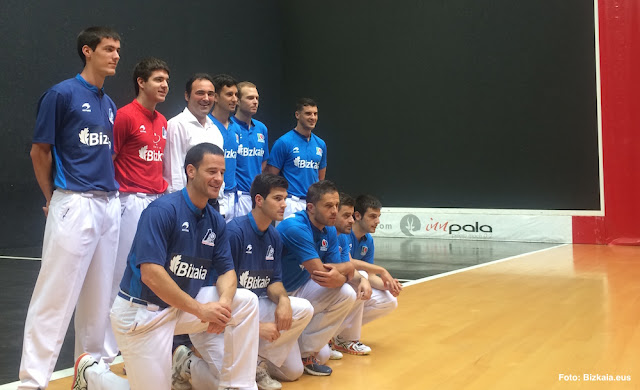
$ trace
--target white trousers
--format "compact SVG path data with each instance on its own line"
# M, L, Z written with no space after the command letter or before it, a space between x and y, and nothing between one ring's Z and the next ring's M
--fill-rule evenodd
M120 288L120 284L127 265L127 260L137 228L137 225L143 210L153 201L162 195L152 194L120 193L121 211L121 220L118 247L116 254L116 261L113 276L113 280L110 299L110 306L112 305ZM107 321L104 345L103 360L108 363L112 363L119 351L111 326L108 316L105 321Z
M128 380L117 375L110 370L109 365L102 361L97 364L91 366L85 370L85 378L87 382L87 390L129 390L130 386Z
M298 211L306 210L306 200L298 199L300 198L293 196L295 197L288 197L286 200L286 207L283 219L285 219L291 216Z
M192 364L191 369L192 382L194 389L206 388L211 389L217 386L256 389L255 375L258 346L258 300L255 294L247 290L238 289L232 302L232 316L222 336L205 332L208 325L193 315L171 307L157 311L148 310L147 306L133 303L120 297L116 298L111 311L111 318L113 330L127 368L127 376L132 390L171 390L172 341L175 334L189 334L191 341L202 356L205 364ZM220 300L215 287L203 287L195 298L202 303ZM218 367L214 360L219 354L219 344L216 339L223 339L224 356ZM209 383L198 385L204 381Z
M263 339L259 339L259 346L258 355L266 360L268 369L271 374L279 379L293 381L299 378L303 372L303 368L298 343L298 339L311 320L313 315L314 310L310 302L305 299L294 297L290 297L292 312L292 323L290 329L280 332L280 336L277 340L270 342ZM266 297L259 299L260 322L271 323L275 323L275 312L277 305Z
M371 298L365 301L361 300L356 301L340 327L337 334L342 339L353 341L358 341L361 337L361 329L363 325L388 314L397 308L397 298L392 295L389 291L372 288L372 293ZM365 271L358 271L362 273Z
M303 357L315 355L323 348L336 333L343 322L346 316L352 308L357 296L352 288L347 283L339 288L327 288L319 285L311 279L291 294L292 296L307 299L313 307L314 311L313 317L302 333L298 341L301 355Z
M34 288L25 323L22 357L19 375L21 382L19 389L43 389L47 387L61 348L72 315L75 307L75 359L85 352L90 353L96 360L101 361L107 316L110 306L109 299L120 224L120 202L117 195L100 192L88 193L72 193L56 189L51 199L44 236L41 268Z
M238 195L236 201L236 217L247 215L252 209L252 201L250 193L242 191L238 191Z
M224 216L226 223L230 222L236 215L236 192L224 192L222 196L219 198L220 214Z

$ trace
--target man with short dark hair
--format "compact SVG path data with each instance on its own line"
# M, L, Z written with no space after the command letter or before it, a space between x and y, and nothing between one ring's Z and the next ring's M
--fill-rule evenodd
M236 212L236 216L247 215L252 209L252 202L250 190L253 179L265 169L269 155L267 127L260 121L252 117L257 113L259 102L259 94L256 85L248 81L238 82L238 107L236 113L231 119L238 125L240 142L238 149L236 176L238 194Z
M370 233L374 233L379 221L381 206L380 201L371 195L360 195L355 200L353 209L354 222L351 229L343 229L344 234L340 234L343 250L350 251L351 261L360 274L367 277L371 288L370 298L355 306L345 320L339 331L332 340L333 348L338 351L355 355L365 355L370 353L371 349L360 342L361 330L362 325L389 314L398 306L397 297L402 289L402 285L384 268L374 264L374 241Z
M35 175L46 201L43 209L47 218L44 236L41 268L32 296L25 323L19 389L43 389L47 387L61 349L63 339L75 309L76 358L87 352L99 363L103 378L115 377L102 358L104 340L110 304L109 300L120 222L120 204L112 159L113 125L116 113L116 106L103 90L105 78L114 75L120 58L120 36L114 30L104 27L90 27L81 32L77 39L78 53L84 65L81 73L52 87L40 98L31 154Z
M218 146L222 149L224 145L222 134L218 128L207 115L211 111L214 100L215 90L212 77L205 73L196 73L186 82L185 97L188 106L179 114L169 120L167 131L168 132L163 163L163 175L168 184L168 192L180 191L186 184L185 168L183 165L186 154L191 147L203 142L208 142Z
M326 155L327 150L325 142L316 135L312 133L315 128L318 118L318 108L316 102L308 98L302 98L297 102L295 114L297 121L296 127L279 138L273 145L267 164L266 171L275 174L280 174L287 179L290 185L285 214L285 219L296 212L306 209L308 202L305 198L309 187L314 183L325 179L327 162Z
M122 206L120 232L110 301L114 302L126 265L127 259L141 213L151 202L163 194L168 186L163 177L162 164L167 131L167 122L164 116L156 110L156 104L164 102L169 88L169 67L164 61L151 57L142 59L135 67L133 74L134 88L137 96L132 102L119 109L114 125L114 155L115 177L120 186L120 198ZM105 355L107 362L112 362L119 350L109 325L105 337Z
M277 228L281 235L284 247L282 260L283 268L283 283L288 293L293 296L307 299L314 307L314 316L299 338L299 346L305 372L311 375L331 375L332 369L324 364L329 357L327 353L326 359L318 359L318 355L337 331L356 299L355 291L346 284L354 275L354 266L340 255L335 224L339 202L339 194L334 184L327 180L323 180L311 185L306 193L307 209L296 213L291 217L281 222Z
M224 166L224 152L217 146L207 142L192 147L187 153L184 163L188 180L187 186L180 191L163 196L148 206L142 213L119 292L111 311L112 326L127 367L127 375L132 390L169 389L172 384L172 343L174 334L187 334L203 358L185 368L191 378L195 388L255 389L255 359L258 349L258 304L256 295L244 289L236 289L237 279L230 252L226 224L221 215L208 204L209 199L217 197L223 182ZM217 339L221 332L225 352L223 361L217 361L218 351Z
M224 191L221 195L220 204L220 213L225 217L225 221L229 222L235 216L236 204L236 164L239 141L239 130L237 124L230 119L235 110L238 101L236 81L231 76L224 74L214 76L213 81L215 90L213 111L208 116L219 129L223 137L225 156Z

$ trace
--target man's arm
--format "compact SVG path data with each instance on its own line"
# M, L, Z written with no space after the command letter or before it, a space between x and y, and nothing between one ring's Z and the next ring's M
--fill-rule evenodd
M290 300L282 282L275 282L268 285L267 290L267 294L270 300L276 304L275 318L278 331L283 330L287 330L290 328L292 320L292 312Z
M311 279L323 287L334 288L340 287L353 277L354 269L352 262L336 263L324 263L318 258L314 258L301 263L311 275Z
M183 127L183 124L178 121L173 121L168 124L167 133L167 138L165 146L165 153L163 157L163 163L164 177L168 184L167 192L171 193L181 190L185 185L184 161L186 154L184 146L186 131Z
M371 299L372 290L372 286L369 281L358 272L355 272L354 277L349 283L353 286L357 293L357 299L366 300Z
M144 263L140 265L141 281L155 293L158 297L169 305L178 309L192 314L199 318L202 322L210 322L209 330L214 329L221 329L220 334L231 317L231 312L230 307L226 307L219 302L200 303L181 289L169 275L163 266L153 263Z
M268 173L265 171L267 166L267 162L266 160L262 162L261 167L261 171L264 173Z
M369 275L369 281L372 287L381 290L389 290L396 297L402 289L402 287L398 280L392 277L386 269L380 266L360 260L352 259L352 261L356 269L366 271Z
M51 154L52 147L50 144L42 143L33 143L30 155L35 173L36 179L45 198L46 203L43 209L45 216L47 216L49 206L53 192L52 163L52 152Z
M280 169L271 165L264 163L266 162L263 162L263 166L267 165L266 166L263 170L266 172L264 173L270 173L276 175L278 175L280 171Z
M267 290L267 295L272 302L276 303L275 318L275 322L260 322L259 327L259 337L270 342L277 340L280 336L280 331L290 329L292 321L292 312L290 300L283 286L282 282L275 282L268 285Z
M319 169L318 174L319 180L324 180L326 176L326 166L325 168Z

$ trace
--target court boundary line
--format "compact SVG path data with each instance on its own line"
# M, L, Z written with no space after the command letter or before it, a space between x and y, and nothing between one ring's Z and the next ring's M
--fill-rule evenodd
M554 249L571 245L573 244L560 244L547 248L541 249L512 256L506 258L500 259L455 270L414 280L403 284L403 287L407 287L418 284L448 276L484 267L504 262L513 260L530 255L535 254Z
M8 256L0 255L0 259L6 259L21 260L40 261L43 259L40 257L28 257L12 256Z
M57 371L53 372L51 377L50 382L68 377L72 377L74 374L74 367L64 369ZM20 381L0 385L0 390L15 390L20 383ZM119 364L123 362L122 356L117 356L112 364Z

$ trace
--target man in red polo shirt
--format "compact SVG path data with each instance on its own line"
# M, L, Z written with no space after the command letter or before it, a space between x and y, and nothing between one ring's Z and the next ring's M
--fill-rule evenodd
M166 191L168 184L163 178L163 160L167 131L167 119L155 109L158 103L164 102L169 89L169 67L164 61L150 57L142 60L134 67L133 80L137 96L132 102L118 110L114 125L114 156L115 177L120 186L120 196L122 207L121 226L111 294L111 302L115 299L125 268L140 216L143 210ZM119 351L109 325L105 339L105 356L114 359Z

